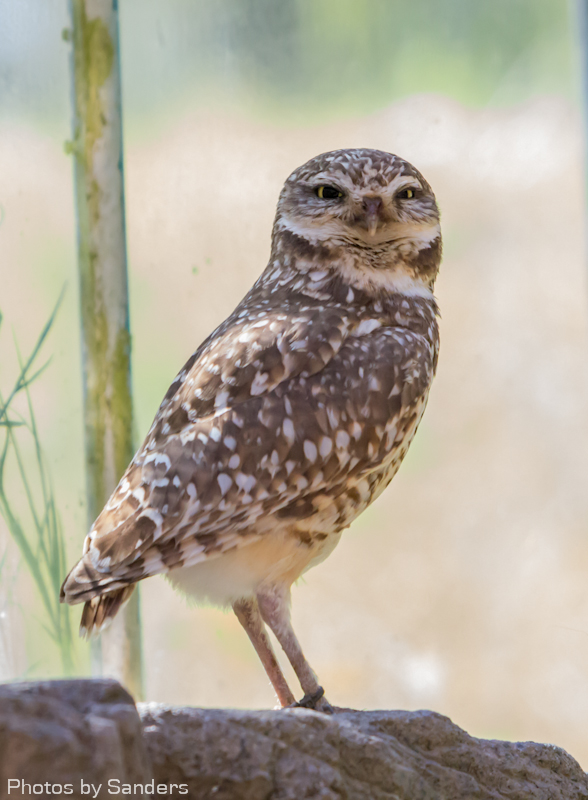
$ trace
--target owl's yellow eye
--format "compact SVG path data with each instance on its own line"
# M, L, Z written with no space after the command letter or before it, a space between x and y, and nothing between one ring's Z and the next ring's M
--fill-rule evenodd
M410 188L409 188L402 190L397 194L397 198L402 199L412 199L415 195L415 190Z
M343 197L343 193L338 189L336 187L328 185L321 185L316 188L316 192L317 196L321 199L335 199Z

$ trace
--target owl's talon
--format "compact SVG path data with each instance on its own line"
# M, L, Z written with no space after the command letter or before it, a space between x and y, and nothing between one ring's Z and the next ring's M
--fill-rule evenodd
M323 697L317 704L314 708L315 711L326 714L331 715L335 713L335 710L331 704Z
M313 694L305 694L301 700L286 707L289 708L304 708L321 711L327 713L332 713L333 709L325 699L318 708L317 705L324 696L325 692L323 687L319 686L318 690Z

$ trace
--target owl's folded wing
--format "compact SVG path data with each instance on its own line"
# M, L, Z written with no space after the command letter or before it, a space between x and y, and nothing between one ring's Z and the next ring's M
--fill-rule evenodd
M263 402L279 385L294 379L303 380L321 371L334 357L356 324L343 309L316 306L289 312L274 311L238 320L205 342L177 377L163 402L146 439L87 536L83 556L64 583L62 598L73 604L182 565L193 564L251 540L253 523L264 514L266 500L277 493L283 493L285 504L291 500L282 481L272 482L271 460L276 468L287 457L289 446L296 439L293 419L289 416L287 392L279 404ZM257 476L260 461L270 464L265 485L260 485Z

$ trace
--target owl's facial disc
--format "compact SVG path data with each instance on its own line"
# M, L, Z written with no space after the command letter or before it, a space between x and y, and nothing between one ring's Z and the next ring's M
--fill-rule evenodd
M358 149L334 151L320 155L298 168L286 181L279 200L273 234L273 247L295 255L296 268L306 272L318 264L354 286L383 288L402 285L405 292L429 291L434 283L441 257L441 239L438 210L433 192L424 178L411 164L392 154L376 150Z
M439 216L434 196L426 183L415 176L400 173L385 182L379 174L372 180L359 183L340 170L324 170L317 174L287 185L280 203L281 218L280 225L313 244L337 246L350 244L381 248L411 243L417 251L426 246L439 235Z

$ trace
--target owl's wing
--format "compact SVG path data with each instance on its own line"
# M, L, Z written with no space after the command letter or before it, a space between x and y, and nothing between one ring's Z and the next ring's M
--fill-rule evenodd
M322 370L338 351L353 325L348 313L342 309L318 306L289 312L258 313L256 317L237 319L218 336L212 336L190 359L170 387L151 430L167 434L180 431L190 422L212 415L217 415L252 397L265 395L280 383L296 376L308 377Z
M255 316L238 318L218 330L189 360L168 391L146 439L87 536L82 560L64 583L64 599L78 603L102 591L110 591L177 566L192 564L251 540L252 525L265 514L268 499L282 492L286 504L293 498L282 480L272 483L272 460L274 474L296 437L286 392L279 405L264 402L281 385L295 378L302 382L325 368L357 325L345 310L318 306L286 311L258 312ZM260 463L271 465L264 486L256 479Z

